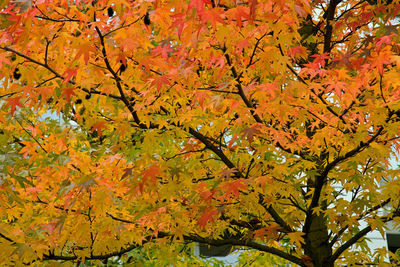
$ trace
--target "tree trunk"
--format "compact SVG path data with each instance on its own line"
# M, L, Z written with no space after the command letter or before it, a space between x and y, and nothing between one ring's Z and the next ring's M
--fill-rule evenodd
M333 267L334 265L333 263L329 263L329 259L332 254L332 249L329 244L329 240L328 231L326 224L326 220L322 214L318 215L313 214L311 223L309 231L305 237L305 242L304 249L305 255L309 256L312 260L315 267Z

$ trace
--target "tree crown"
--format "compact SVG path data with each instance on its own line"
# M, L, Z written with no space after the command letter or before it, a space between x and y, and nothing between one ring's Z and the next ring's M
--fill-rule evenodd
M399 222L399 191L398 172L387 160L399 150L398 131L400 125L399 62L398 32L395 18L400 7L397 2L349 1L190 0L158 1L50 1L1 2L0 69L1 88L0 117L1 184L0 189L0 261L34 264L50 260L71 262L82 261L132 260L133 250L156 245L166 254L177 255L180 245L192 242L243 247L272 255L268 260L275 261L276 257L301 266L331 266L335 263L374 263L385 260L387 252L382 249L373 254L366 245L365 235L375 229L383 232L386 221Z

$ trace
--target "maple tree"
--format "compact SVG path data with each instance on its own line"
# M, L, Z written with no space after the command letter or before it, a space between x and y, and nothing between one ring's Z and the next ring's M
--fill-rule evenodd
M400 52L396 16L400 9L398 1L313 0L289 1L252 0L246 1L219 0L161 1L102 0L12 1L2 0L0 4L1 25L0 30L0 158L0 261L12 264L40 264L53 261L67 263L88 262L129 262L134 252L161 264L163 260L186 265L179 256L193 241L210 245L230 245L248 249L241 257L259 262L280 260L301 266L332 266L336 264L381 264L390 257L397 257L383 248L370 252L365 236L375 229L383 234L387 221L397 227L400 218L398 170L388 162L399 151L400 103ZM146 249L152 250L155 256L151 258ZM188 260L201 264L187 254Z

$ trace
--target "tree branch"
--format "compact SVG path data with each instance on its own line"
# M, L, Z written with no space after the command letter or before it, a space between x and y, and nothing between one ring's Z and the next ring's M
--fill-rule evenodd
M315 187L311 202L307 210L307 214L304 226L305 232L308 232L310 225L311 227L313 209L317 207L318 205L322 190L329 172L336 166L343 161L357 154L363 150L371 144L383 131L382 125L377 132L366 142L362 142L355 148L349 151L344 155L338 157L326 166L321 174L316 177Z
M365 212L362 214L360 214L356 220L360 220L370 213L375 211L387 205L391 200L391 197L383 202L369 209ZM348 228L350 226L346 225L348 226L343 227L332 239L330 243L331 246L333 246L341 236Z
M226 51L228 49L224 48L222 50L223 52L228 65L231 69L232 75L236 81L236 86L238 90L240 96L245 104L250 110L251 115L252 115L256 122L264 124L263 120L255 113L253 104L251 103L245 94L240 80L240 76L237 72L235 67L234 67L229 55Z
M333 262L337 261L336 260L343 252L356 243L359 239L363 237L372 230L372 227L369 225L355 235L349 240L336 250L334 254L330 257L329 261L333 263Z
M301 266L306 266L300 258L296 257L276 248L272 247L262 244L256 242L252 240L234 239L228 239L214 240L205 238L198 236L191 235L189 236L184 236L184 239L216 246L229 245L243 246L255 249L269 253L278 256L291 262L297 264Z

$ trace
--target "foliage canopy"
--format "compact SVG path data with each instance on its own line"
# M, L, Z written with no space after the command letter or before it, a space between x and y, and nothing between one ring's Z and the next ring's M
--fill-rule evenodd
M400 106L400 50L396 16L400 9L399 1L281 0L164 0L142 1L120 0L45 0L12 2L5 0L0 2L1 13L0 46L0 175L0 262L39 264L54 261L69 263L93 260L94 264L114 260L129 261L135 248L160 247L159 255L177 255L191 242L219 245L228 244L253 250L244 257L258 259L260 251L301 266L332 266L336 264L362 264L383 262L389 253L385 250L369 251L364 235L374 230L384 231L385 222L399 223L400 184L397 171L387 160L399 150Z

